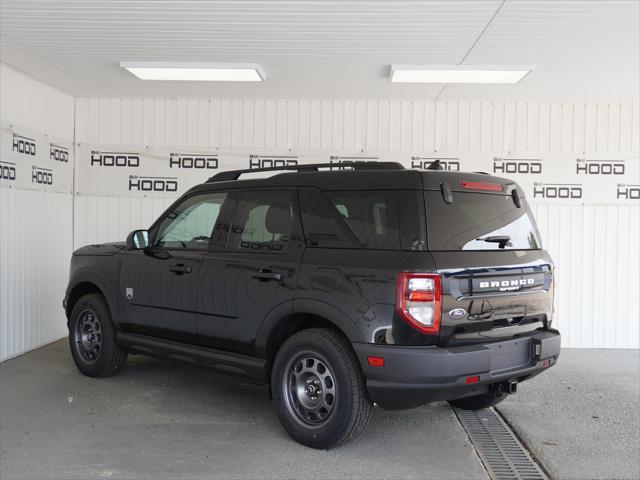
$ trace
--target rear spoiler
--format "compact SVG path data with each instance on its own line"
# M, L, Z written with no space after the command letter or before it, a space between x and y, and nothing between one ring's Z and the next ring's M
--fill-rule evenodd
M514 205L518 208L522 208L522 201L516 185L514 184L507 184L459 180L460 187L464 189L482 191L486 192L505 193L511 188L510 195L512 198ZM440 188L443 199L447 204L452 204L454 200L453 197L453 192L449 183L444 182L440 184Z

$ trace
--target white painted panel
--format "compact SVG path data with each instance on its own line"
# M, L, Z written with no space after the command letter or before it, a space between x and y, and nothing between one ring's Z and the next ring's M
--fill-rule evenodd
M72 194L13 188L0 187L0 205L2 212L0 223L0 361L60 338L66 334L66 321L61 303L68 276L70 255L72 251ZM0 63L0 119L8 124L71 143L73 139L74 111L73 97L24 75ZM80 117L83 124L81 132L86 138L90 122L88 118ZM88 101L84 100L83 114L88 114ZM40 144L38 148L48 149L48 145Z
M62 337L66 334L66 321L61 303L68 278L69 262L72 249L72 196L67 194L3 188L0 191L0 204L3 212L2 227L0 231L0 361Z
M85 245L106 242L124 241L128 233L135 229L147 229L153 222L175 199L170 197L165 198L135 197L94 196L76 195L75 202L76 221L74 239L75 248Z
M37 81L3 64L0 64L0 120L19 127L23 127L61 139L69 140L73 139L73 97L52 87Z

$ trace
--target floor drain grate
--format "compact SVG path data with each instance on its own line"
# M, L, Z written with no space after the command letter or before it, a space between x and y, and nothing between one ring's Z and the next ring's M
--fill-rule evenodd
M503 420L491 409L472 411L454 409L455 412L480 456L492 479L499 480L548 480L548 478L532 458Z

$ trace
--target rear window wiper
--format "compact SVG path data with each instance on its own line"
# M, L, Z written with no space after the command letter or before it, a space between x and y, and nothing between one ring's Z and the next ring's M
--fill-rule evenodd
M476 238L476 241L483 241L493 243L499 243L498 247L503 249L507 246L511 247L512 245L511 241L511 237L506 235L496 235L494 236L482 237Z

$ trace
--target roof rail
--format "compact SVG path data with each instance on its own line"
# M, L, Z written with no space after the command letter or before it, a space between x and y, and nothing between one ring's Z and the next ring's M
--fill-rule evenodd
M358 161L342 161L337 163L302 164L296 165L289 165L277 167L271 167L237 170L221 172L209 178L206 183L210 183L237 180L242 174L276 171L316 172L321 168L329 168L337 170L341 170L345 167L349 167L354 170L403 170L404 166L397 162Z

